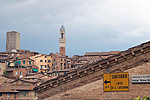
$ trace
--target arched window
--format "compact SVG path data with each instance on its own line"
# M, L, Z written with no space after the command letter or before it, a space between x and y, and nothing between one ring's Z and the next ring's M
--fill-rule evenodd
M61 35L63 40L63 33Z

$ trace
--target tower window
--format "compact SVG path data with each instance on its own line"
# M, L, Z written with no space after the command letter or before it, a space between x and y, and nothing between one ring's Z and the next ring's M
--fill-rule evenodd
M63 47L62 48L63 50Z
M63 38L63 32L62 34L62 40Z

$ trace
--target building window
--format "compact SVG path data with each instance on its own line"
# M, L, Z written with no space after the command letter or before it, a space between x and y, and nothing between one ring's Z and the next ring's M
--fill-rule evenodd
M57 76L57 73L55 73L55 76Z
M14 56L14 53L12 53L12 56Z
M60 74L61 73L58 73L58 77Z
M22 72L19 72L19 75L22 75Z
M69 65L71 63L68 59L67 62Z
M10 95L11 94L7 93L7 97L10 97Z
M73 65L71 65L71 68L73 68Z
M61 60L62 62L62 59Z
M29 61L29 65L31 65L31 61Z
M48 60L48 62L51 62L51 60Z
M18 56L20 55L18 54L17 54Z
M35 92L35 97L36 95L36 90Z
M46 60L45 61L46 63Z
M26 91L24 91L24 96L26 96Z
M0 64L0 68L1 70L1 66Z
M46 66L45 67L46 69Z
M62 63L59 65L62 66Z
M40 62L43 62L43 60L40 60Z
M1 71L0 74L1 76Z
M0 93L0 97L2 97L2 93Z
M23 61L23 64L25 64L25 61Z
M2 56L2 58L6 58L6 56Z
M42 66L41 64L41 68L42 70Z
M63 38L63 33L61 34L62 36L62 40Z
M17 76L17 71L16 74Z

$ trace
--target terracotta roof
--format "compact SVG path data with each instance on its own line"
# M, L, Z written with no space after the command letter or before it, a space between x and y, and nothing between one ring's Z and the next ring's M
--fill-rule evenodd
M13 61L23 60L30 60L35 61L33 59L27 58L22 58L18 59L16 60L16 59Z
M74 64L75 66L80 65L84 65L81 63L76 63Z
M27 85L17 84L13 85L15 84L11 85L10 85L7 87L15 90L34 90L32 89L37 86L33 85Z
M79 61L87 61L87 59L83 58L85 59L79 59Z
M37 74L35 73L31 73L27 74L27 76L32 76Z
M2 60L7 60L9 58L7 58L3 57L5 58L0 58Z
M67 58L66 57L68 56L58 53L51 53L49 54L50 56L55 55L61 57Z
M17 78L13 76L3 75L1 76L5 77L6 77L6 78L15 80Z
M51 80L51 78L41 78L41 79L43 82Z
M18 93L19 91L14 90L16 89L11 89L4 87L2 88L0 88L0 93Z
M109 52L87 52L83 55L86 56L94 56L107 55L117 54L122 51L111 51Z
M40 78L45 76L41 74L37 74L32 76L27 76L22 79L35 79Z
M46 73L50 73L61 72L68 72L72 69L63 69L61 70L49 71Z
M32 80L22 79L20 80L25 82L34 84L39 82L43 82L43 80L38 80L40 79Z
M86 52L84 55L84 56L89 55L100 55L100 52Z
M18 69L10 69L12 68L5 70L7 71L14 71Z

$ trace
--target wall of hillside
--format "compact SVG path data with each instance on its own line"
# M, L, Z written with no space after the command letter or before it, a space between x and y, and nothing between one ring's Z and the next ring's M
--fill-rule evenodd
M127 99L125 100L129 99L131 100L132 98L140 96L140 98L143 98L144 96L145 95L150 97L150 84L132 84L131 81L131 76L134 75L143 75L150 74L150 63L145 63L141 65L124 71L129 73L129 91L127 92L104 92L103 89L103 79L101 79L97 81L90 83L80 87L75 88L71 90L69 90L65 92L55 95L45 99L46 100L72 100L70 99L77 100L95 100L111 99L109 100L116 99Z
M86 69L86 71L81 71L80 75L78 77L77 74L73 74L76 76L70 76L73 78L71 78L68 76L66 77L64 82L61 82L61 84L59 84L60 82L59 80L54 82L55 83L51 85L53 86L49 86L49 83L46 87L46 85L40 88L40 91L38 91L38 95L39 99L44 99L51 96L58 94L65 91L70 90L74 88L82 86L89 83L97 81L102 79L104 73L123 72L127 70L132 68L132 69L137 67L137 66L141 65L150 61L149 59L150 57L149 48L145 49L144 53L139 51L135 52L135 54L130 52L124 56L119 56L117 59L117 61L113 60L108 62L108 59L106 63L99 62L98 64L93 64L94 70L90 69ZM120 94L121 96L121 92L119 92ZM102 66L102 67L99 66L103 65ZM108 67L109 65L109 69ZM57 83L58 81L58 85ZM110 94L109 92L108 94Z

